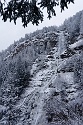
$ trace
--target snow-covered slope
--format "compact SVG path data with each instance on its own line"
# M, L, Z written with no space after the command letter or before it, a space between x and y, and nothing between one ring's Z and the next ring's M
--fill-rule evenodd
M30 112L30 118L25 121L28 125L28 121L30 120L30 123L33 125L39 124L38 123L38 122L41 116L44 115L43 110L44 102L44 98L49 95L50 91L50 88L49 87L51 83L55 80L56 76L57 62L56 57L54 52L58 51L57 50L56 46L55 48L52 48L56 50L50 51L54 54L52 54L53 58L48 58L48 55L45 57L46 56L38 58L42 60L40 63L40 60L38 63L38 59L36 60L32 66L31 73L33 76L30 82L30 86L28 88L24 93L21 102L23 102L20 106L20 102L17 102L19 103L15 106L18 108L23 109L21 108L25 107L26 101L28 100L29 96L31 96L29 101L28 102L31 107L32 104L32 108L30 110L27 104L27 106L25 110L25 113L27 108L27 112ZM20 118L20 123L23 124L21 120ZM43 67L41 67L41 63L42 63ZM23 111L24 113L24 110Z
M68 47L72 50L73 49L82 49L83 47L83 38L80 38L78 41L73 44L72 44Z
M83 39L79 34L73 39L70 38L70 35L67 29L62 30L58 29L57 31L42 33L35 36L28 40L25 40L14 47L12 51L7 51L8 53L5 57L3 52L1 57L0 58L0 62L1 60L0 67L0 125L83 125Z
M61 31L58 35L58 43L50 50L48 54L40 54L33 63L30 71L31 77L29 86L25 88L19 99L12 108L11 112L12 118L9 123L17 125L66 125L74 125L74 124L78 125L82 125L83 123L83 91L82 86L83 76L82 71L83 73L83 53L81 49L80 51L82 52L73 53L73 55L67 56L67 54L65 58L61 58L62 52L64 55L64 51L70 51L70 49L68 49L66 44L67 44L65 32ZM7 125L7 118L5 122ZM4 109L5 111L5 106ZM1 124L3 123L2 121Z

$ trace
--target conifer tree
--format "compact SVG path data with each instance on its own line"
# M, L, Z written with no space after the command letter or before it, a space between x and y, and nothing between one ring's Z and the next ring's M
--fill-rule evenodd
M3 21L6 22L8 18L11 21L9 22L14 21L15 25L18 18L21 18L22 23L24 27L27 27L27 24L31 22L33 23L31 24L36 24L37 26L40 22L40 21L42 22L44 17L43 10L45 7L47 10L48 17L49 19L53 16L56 16L55 8L58 4L60 7L62 12L62 9L63 11L65 7L68 8L68 3L72 2L73 4L74 2L74 0L10 0L8 3L7 0L4 0L4 3L3 0L1 0L0 3L0 16L1 16Z

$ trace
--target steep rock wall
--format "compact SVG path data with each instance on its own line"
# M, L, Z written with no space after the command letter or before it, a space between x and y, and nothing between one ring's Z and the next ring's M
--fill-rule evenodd
M53 36L53 43L47 38L43 40L38 41L34 40L32 44L31 42L27 44L26 44L27 48L24 46L25 42L24 44L23 42L23 48L19 50L20 46L20 45L15 49L11 55L18 51L14 56L18 56L19 52L23 56L23 53L27 58L32 62L30 70L31 76L32 76L30 82L29 86L25 88L20 97L11 108L11 102L9 107L4 106L0 103L0 124L3 125L82 125L83 123L83 49L82 47L78 47L74 44L70 45L68 43L68 34L64 31L60 31L57 36L56 38L56 35ZM10 100L15 99L12 95ZM22 52L27 51L26 54ZM57 34L58 33L54 33L52 34Z

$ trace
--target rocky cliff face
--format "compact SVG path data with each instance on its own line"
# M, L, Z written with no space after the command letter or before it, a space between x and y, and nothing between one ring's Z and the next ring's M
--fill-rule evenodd
M29 42L25 41L22 43L18 44L14 49L8 56L2 60L7 63L12 60L15 61L20 54L22 58L22 60L26 59L26 64L28 59L28 65L29 65L28 69L30 73L29 85L24 87L20 93L19 97L14 93L19 91L15 91L24 85L22 84L26 82L28 81L24 78L21 85L15 86L17 85L13 86L15 82L12 82L12 78L14 74L15 74L17 70L11 74L11 72L9 72L11 77L8 79L11 79L10 85L7 78L4 83L5 84L1 84L0 93L0 125L83 125L83 37L79 35L75 38L74 42L70 41L68 32L64 30L65 31L59 31L48 33L47 33L45 38L43 39L35 39ZM22 76L17 79L18 80L22 78ZM21 59L19 62L19 66L21 64L20 63ZM22 67L24 65L21 65L21 69ZM14 77L14 79L16 78L18 77Z

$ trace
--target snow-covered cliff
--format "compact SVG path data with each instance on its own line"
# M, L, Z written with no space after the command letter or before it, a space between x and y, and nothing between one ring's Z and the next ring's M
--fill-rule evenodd
M62 27L55 31L54 30L50 32L42 33L38 36L32 37L32 39L26 40L15 46L8 54L4 56L4 53L1 54L0 59L1 64L0 65L0 125L83 125L83 39L82 34L79 33L78 35L71 39L70 34L67 29L66 30L63 25L63 27Z
M80 55L78 53L80 52L78 52L70 57L69 56L64 59L58 58L57 57L62 53L58 50L61 50L59 44L58 44L49 52L51 53L45 56L43 55L37 58L33 64L32 67L31 71L31 75L33 76L30 82L30 86L26 89L20 100L21 101L17 103L15 110L21 109L21 113L19 117L23 117L18 119L16 124L25 125L29 124L34 125L69 125L67 124L75 125L73 124L82 125L83 123L83 91L82 87L83 77L82 71L83 73L83 54L81 50ZM59 42L63 42L64 45L65 40L65 36L63 32L60 32L59 37ZM27 113L29 114L25 116L23 115ZM65 49L67 48L63 46L64 50Z

